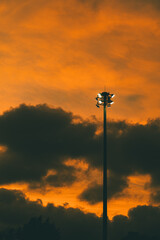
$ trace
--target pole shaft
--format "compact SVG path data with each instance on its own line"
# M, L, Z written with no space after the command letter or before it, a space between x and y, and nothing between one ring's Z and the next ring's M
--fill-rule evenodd
M104 147L103 152L104 150L103 155L103 240L107 240L107 115L106 117L107 113L106 108L107 108L105 102L104 105L104 127L103 125L104 129L103 128L104 132L103 141L104 144L103 149Z

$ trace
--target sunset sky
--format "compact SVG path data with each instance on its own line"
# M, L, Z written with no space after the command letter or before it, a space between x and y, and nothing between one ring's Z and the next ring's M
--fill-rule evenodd
M139 217L156 210L160 222L160 176L159 172L160 166L160 41L160 0L57 0L0 0L0 130L0 203L0 209L4 209L4 200L10 202L14 196L14 206L20 211L18 207L20 200L26 201L22 208L28 206L29 210L28 215L19 217L17 221L7 221L4 213L4 217L0 217L0 228L16 226L21 222L27 221L37 210L32 209L33 205L45 212L49 203L53 203L52 210L56 212L61 205L67 216L69 210L78 211L85 216L89 213L95 213L98 220L102 213L102 199L101 194L102 176L102 109L96 108L96 94L104 90L115 94L115 102L108 112L108 189L109 193L108 206L108 215L112 225L118 221L122 223L122 219L115 215L125 215L130 222L134 217L139 221ZM150 235L160 236L154 224L154 229L148 230ZM133 229L141 234L145 234L143 228L139 229L134 224ZM14 220L14 213L11 209L10 216L6 209L6 216ZM113 234L110 239L118 239Z

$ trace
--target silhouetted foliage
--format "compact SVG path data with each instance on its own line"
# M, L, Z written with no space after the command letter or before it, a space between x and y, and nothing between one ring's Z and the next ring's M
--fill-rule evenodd
M1 232L0 235L0 240L45 240L60 240L60 236L59 232L56 228L54 224L49 222L49 219L43 222L41 217L38 218L31 218L31 219L26 225L25 223L23 227L16 229L10 229L4 232Z

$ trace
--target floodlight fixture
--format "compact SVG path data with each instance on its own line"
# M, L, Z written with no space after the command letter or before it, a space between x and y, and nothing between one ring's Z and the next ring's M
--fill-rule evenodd
M103 97L102 96L101 93L98 93L97 96L99 98Z
M98 106L99 108L100 105L108 107L110 107L110 104L113 104L112 98L116 95L112 94L111 94L107 92L101 92L103 93L98 93L96 98L97 102L96 106Z

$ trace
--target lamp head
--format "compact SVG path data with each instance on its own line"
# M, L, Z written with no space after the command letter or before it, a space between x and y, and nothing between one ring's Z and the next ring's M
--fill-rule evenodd
M116 95L112 94L108 93L110 92L101 92L103 93L98 93L96 98L97 102L96 106L98 107L103 106L111 107L111 104L115 103L112 101L112 98Z

